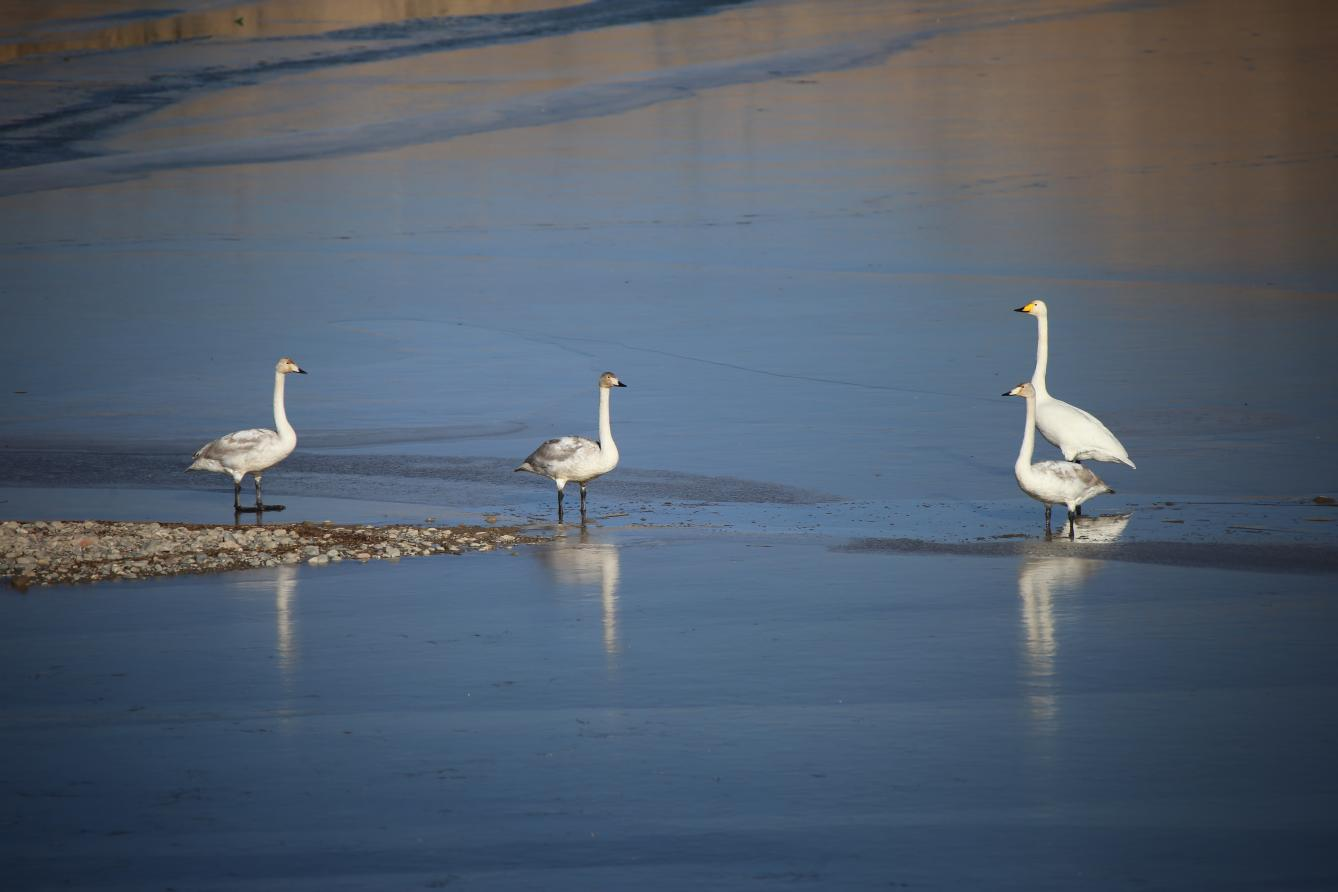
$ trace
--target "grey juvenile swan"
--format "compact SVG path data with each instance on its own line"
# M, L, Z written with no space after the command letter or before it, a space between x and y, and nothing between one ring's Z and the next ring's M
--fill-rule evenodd
M264 472L286 458L295 448L297 439L295 431L287 419L284 406L284 378L289 373L308 374L289 358L284 356L276 363L273 402L276 431L265 429L249 429L228 434L204 445L194 455L194 461L186 471L206 471L230 474L234 482L234 507L236 511L256 512L284 510L282 505L263 505L261 493L261 479ZM254 507L244 508L239 503L242 478L249 473L253 476L256 501Z
M1074 523L1078 506L1096 495L1115 492L1089 469L1074 462L1052 460L1032 463L1036 414L1036 394L1032 384L1024 382L1003 395L1023 397L1026 401L1026 424L1020 450L1015 463L1015 475L1022 492L1044 504L1046 536L1051 537L1051 513L1053 504L1065 504L1068 512L1070 540L1075 538Z
M542 444L514 470L528 472L551 478L557 486L558 522L563 522L563 490L568 481L574 481L580 484L580 510L583 520L586 513L586 499L588 482L613 470L619 461L619 452L611 434L610 411L610 388L626 386L611 372L604 372L599 379L599 440L595 441L582 437L572 436L550 439Z

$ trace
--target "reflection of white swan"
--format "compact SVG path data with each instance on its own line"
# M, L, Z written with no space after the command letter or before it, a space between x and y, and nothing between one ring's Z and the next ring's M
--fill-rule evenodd
M283 356L276 364L273 398L273 407L276 430L251 429L234 432L204 445L194 455L194 462L188 467L187 471L206 471L230 474L234 482L234 508L238 511L275 511L284 509L281 505L263 506L261 494L261 481L264 471L280 462L294 450L297 440L295 431L287 419L284 404L284 376L290 373L306 374L292 359ZM256 502L254 508L243 508L239 503L242 479L249 473L253 476Z
M542 444L514 470L525 471L548 477L555 481L558 499L558 522L563 521L563 491L568 480L578 482L580 489L580 511L583 519L586 513L586 488L588 482L613 470L620 457L611 433L610 410L610 388L626 386L611 372L604 372L599 379L599 441L593 441L583 437L570 436L547 440Z
M1034 300L1015 311L1034 315L1038 324L1037 357L1031 383L1036 392L1037 408L1037 426L1044 438L1059 448L1067 461L1093 460L1124 463L1132 468L1136 466L1121 443L1099 419L1084 410L1051 396L1046 388L1046 376L1048 361L1048 310L1044 301Z
M1047 537L1051 535L1051 511L1054 504L1066 504L1069 523L1069 538L1073 540L1075 531L1073 522L1077 507L1096 495L1115 492L1089 469L1070 461L1045 461L1033 464L1034 439L1036 408L1035 390L1030 383L1022 383L1003 395L1023 397L1026 401L1026 421L1022 443L1015 465L1015 475L1021 489L1029 496L1045 505L1045 527Z
M260 596L273 595L275 636L274 659L286 688L288 686L299 659L297 632L296 598L300 571L296 565L283 564L268 571L257 571L235 582L237 589Z
M298 579L298 568L293 565L281 565L275 569L276 652L278 665L285 678L289 677L296 665L298 653L295 633L294 602Z
M1132 513L1116 514L1093 516L1088 515L1077 518L1077 523L1084 533L1084 539L1090 542L1113 542L1120 538L1131 519Z
M1026 662L1027 698L1033 719L1039 729L1051 732L1058 717L1058 704L1055 692L1056 661L1059 649L1055 603L1056 596L1079 590L1104 562L1055 553L1048 546L1044 551L1026 554L1018 572L1018 585ZM1080 518L1087 534L1107 543L1118 539L1128 523L1131 514Z
M618 612L620 574L619 548L616 544L591 542L586 526L582 525L578 540L564 535L536 551L559 584L582 589L583 596L597 589L600 596L604 651L610 658L622 651L619 639Z

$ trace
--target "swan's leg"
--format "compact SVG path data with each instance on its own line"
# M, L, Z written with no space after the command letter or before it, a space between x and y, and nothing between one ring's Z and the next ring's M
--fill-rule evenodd
M259 478L254 478L257 486L257 506L253 507L244 507L239 504L239 497L241 489L241 481L245 476L243 473L242 478L237 479L234 484L234 513L246 513L259 512L264 509L259 506Z
M586 514L586 498L587 492L586 483L583 482L579 484L580 488L580 512L582 517L584 518Z
M285 509L285 505L264 505L262 495L262 474L253 474L256 500L254 508L246 509L240 509L248 512L253 511L259 514L268 511L281 511Z
M558 486L557 491L558 523L562 523L564 518L563 501L564 494L563 487Z
M1075 538L1075 529L1076 525L1075 521L1076 517L1076 511L1068 511L1069 533L1069 537L1072 542Z
M1052 506L1049 504L1045 504L1045 529L1046 537L1049 538L1052 534L1051 524Z

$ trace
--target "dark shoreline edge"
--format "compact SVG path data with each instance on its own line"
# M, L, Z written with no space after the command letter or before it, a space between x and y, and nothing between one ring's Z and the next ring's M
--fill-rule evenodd
M833 546L833 550L849 553L885 553L987 557L1071 558L1094 561L1115 561L1201 569L1206 568L1253 572L1320 575L1338 573L1338 548L1290 543L1269 544L1150 541L1119 543L1071 543L1067 539L988 541L949 543L906 538L864 538Z

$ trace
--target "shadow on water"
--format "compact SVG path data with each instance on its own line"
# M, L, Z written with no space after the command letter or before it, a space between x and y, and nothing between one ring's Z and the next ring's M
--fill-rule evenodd
M1253 543L1166 541L1115 541L1124 534L1130 514L1079 517L1077 540L1072 542L1057 535L1051 540L1000 538L962 542L943 542L912 538L862 538L834 546L834 550L850 553L887 553L989 557L1023 556L1065 558L1078 561L1119 561L1133 563L1276 573L1322 574L1338 573L1338 552L1329 547L1291 542Z
M301 492L306 496L395 501L425 504L495 505L539 489L551 496L551 483L546 480L517 481L513 459L403 455L360 455L297 453L265 475L267 484L278 484L286 492ZM179 454L6 451L6 485L227 491L231 483L224 475L186 475ZM619 468L617 475L599 481L600 492L621 500L661 501L668 499L708 502L808 505L839 501L834 495L786 485L724 476L710 476L649 469Z

